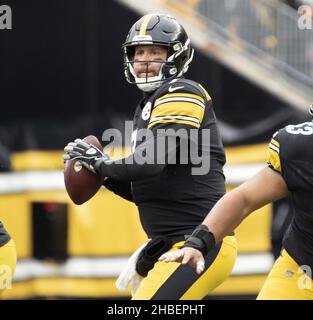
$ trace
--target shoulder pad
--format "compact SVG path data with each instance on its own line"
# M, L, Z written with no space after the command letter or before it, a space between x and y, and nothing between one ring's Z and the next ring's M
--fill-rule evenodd
M299 158L306 158L308 151L308 146L312 145L313 137L313 122L306 122L301 124L293 125L288 125L284 128L279 130L278 132L274 134L271 142L274 140L278 146L283 156L288 159Z
M183 78L180 78L167 82L160 87L157 91L155 95L155 99L157 99L163 96L164 95L171 93L185 93L190 94L197 95L201 97L205 100L209 101L212 99L211 98L204 88L198 83L194 81Z

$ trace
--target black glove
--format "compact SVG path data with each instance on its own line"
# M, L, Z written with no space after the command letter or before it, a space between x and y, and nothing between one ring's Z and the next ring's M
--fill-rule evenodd
M146 277L149 271L153 268L155 263L157 262L159 257L164 253L168 251L172 247L173 243L171 239L164 236L157 236L148 242L148 243L142 250L139 255L137 259L136 266L136 271L141 277Z
M97 173L95 169L95 165L96 161L101 159L105 160L109 160L109 156L105 153L100 150L96 147L80 139L76 139L74 142L70 142L63 150L67 152L63 156L64 161L71 160L79 160L82 164L85 167L92 172Z
M208 252L214 248L216 243L215 244L215 239L213 233L211 233L206 225L200 224L202 225L197 226L196 228L191 235L187 236L184 245L180 248L189 247L199 250L203 255L204 256L208 254Z

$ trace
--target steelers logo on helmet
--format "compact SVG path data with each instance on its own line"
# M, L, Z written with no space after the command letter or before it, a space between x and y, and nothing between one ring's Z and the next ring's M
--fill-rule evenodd
M145 121L149 119L151 114L151 102L148 102L144 107L142 111L142 119Z
M191 46L189 37L183 27L179 24L175 18L165 14L148 14L139 19L131 28L123 45L124 55L124 73L127 81L137 85L139 89L146 92L150 92L154 91L162 85L165 81L180 77L186 72L193 57L193 50ZM137 77L133 68L135 49L137 45L154 45L165 46L168 52L166 61L161 64L160 70L157 76L142 78Z

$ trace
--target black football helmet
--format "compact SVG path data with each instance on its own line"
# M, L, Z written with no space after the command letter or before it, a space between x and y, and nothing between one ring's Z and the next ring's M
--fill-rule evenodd
M163 82L177 77L181 77L188 69L189 65L192 60L194 50L191 48L190 41L185 30L177 21L177 20L169 15L161 14L148 14L139 19L131 28L123 45L124 55L124 71L126 78L129 83L135 83L142 90L146 92L154 91L161 86ZM151 44L164 46L168 48L168 53L166 61L163 61L158 76L146 78L140 78L136 77L133 67L135 48L137 45Z

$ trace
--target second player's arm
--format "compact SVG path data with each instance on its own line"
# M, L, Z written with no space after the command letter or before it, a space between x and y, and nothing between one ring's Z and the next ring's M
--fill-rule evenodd
M223 196L216 204L201 224L206 226L213 235L214 241L216 243L220 242L223 238L231 233L249 214L267 204L282 198L288 195L288 188L281 174L268 167L262 170L256 175L238 187ZM172 252L168 252L162 255L159 260L167 262L176 261L184 264L189 263L196 269L197 273L201 273L204 268L204 258L201 252L190 245L186 244L183 250L179 250ZM210 246L215 244L210 243Z
M224 237L232 232L249 214L267 204L282 198L288 195L288 188L281 174L267 167L238 187L223 196L216 204L207 216L203 222L213 234L216 241L217 242L221 241Z

